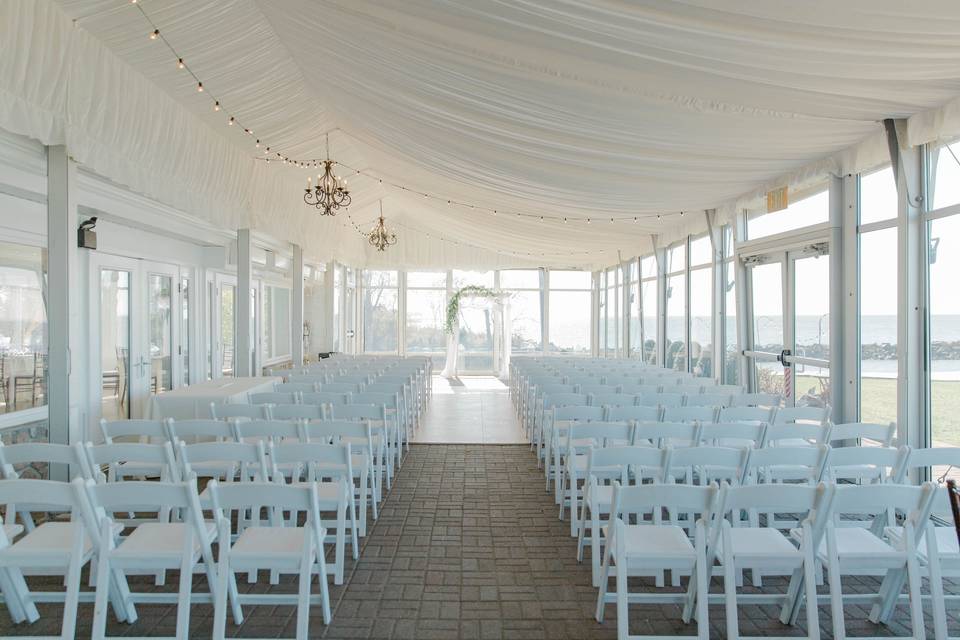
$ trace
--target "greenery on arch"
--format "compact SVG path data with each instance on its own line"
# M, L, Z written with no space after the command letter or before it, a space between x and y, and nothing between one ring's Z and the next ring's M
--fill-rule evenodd
M457 319L460 309L460 302L462 297L476 297L490 299L495 299L500 298L502 294L490 288L477 285L467 285L455 292L447 305L445 329L446 333L451 335L455 333L457 325Z

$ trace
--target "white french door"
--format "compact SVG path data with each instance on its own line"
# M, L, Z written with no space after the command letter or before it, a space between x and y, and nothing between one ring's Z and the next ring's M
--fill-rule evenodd
M103 254L91 256L90 279L91 285L90 315L91 337L90 380L100 380L100 385L91 385L91 425L102 417L108 419L140 418L146 414L151 395L163 393L181 385L185 371L182 346L183 334L183 307L188 301L182 294L179 266Z
M751 347L743 352L749 364L751 388L756 391L783 394L787 406L804 405L822 406L830 403L830 337L829 333L830 291L830 259L826 243L817 243L801 249L751 256L746 260L749 288L750 325L747 344Z

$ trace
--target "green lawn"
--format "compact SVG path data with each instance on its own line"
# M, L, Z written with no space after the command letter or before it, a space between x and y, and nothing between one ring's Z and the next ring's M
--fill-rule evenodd
M933 440L940 445L960 446L960 381L933 381L931 391L932 395L931 402L933 433ZM869 378L862 381L861 420L865 422L884 423L896 420L897 408L896 379ZM798 390L804 391L811 388L819 388L818 379L810 376L798 376L796 382Z

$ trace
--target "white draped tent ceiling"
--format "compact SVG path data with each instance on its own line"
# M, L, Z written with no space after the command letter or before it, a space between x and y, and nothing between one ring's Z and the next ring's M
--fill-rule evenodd
M663 242L704 226L703 209L717 208L721 216L753 203L766 189L786 184L798 188L830 173L868 168L885 160L881 119L911 116L909 141L915 144L960 131L960 3L950 0L749 1L735 0L644 1L490 0L139 0L143 9L205 85L204 94L163 44L147 37L152 27L127 0L1 0L0 14L0 126L53 143L67 143L75 157L113 180L221 224L244 225L305 245L310 255L362 265L410 267L603 266L650 249L653 233ZM348 214L325 220L300 200L309 170L262 161L251 136L225 122L232 114L274 150L296 159L323 158L326 132L334 159L364 171L360 176L341 168L354 198ZM374 224L381 198L388 226L394 226L401 242L380 255L366 245L351 223L365 230ZM211 110L213 94L225 110Z

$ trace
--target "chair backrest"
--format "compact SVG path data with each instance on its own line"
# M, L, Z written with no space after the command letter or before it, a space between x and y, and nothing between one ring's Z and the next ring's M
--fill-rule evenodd
M699 442L701 427L699 423L639 422L636 424L635 441L647 440L654 446L696 446Z
M859 479L870 474L872 480L878 482L899 482L910 450L907 448L850 446L831 448L827 457L825 479L835 482L842 479ZM867 474L864 467L874 470L876 472Z
M318 372L305 373L291 374L288 378L288 383L319 385L326 381L326 375Z
M548 383L546 384L540 384L536 385L537 393L542 396L564 393L576 393L576 385L570 384Z
M155 439L162 441L168 439L168 431L164 420L147 420L141 419L108 421L102 418L99 424L104 441L111 444L115 438L135 438L140 440Z
M208 485L211 501L221 533L230 532L231 514L235 511L242 511L251 507L258 509L265 504L271 507L271 526L281 527L287 524L287 520L283 517L283 511L306 512L306 523L311 530L316 545L321 548L327 531L321 523L317 484L311 482L296 484L291 484L272 482L220 483L213 479ZM221 540L220 544L227 544Z
M729 407L731 395L729 394L705 392L701 394L687 396L685 406L690 407L708 406L713 407Z
M607 408L607 412L604 419L608 421L626 421L633 420L645 422L655 422L660 420L661 411L658 406L611 406Z
M741 484L744 479L749 456L749 449L711 446L674 447L669 457L664 480L674 481L678 478L683 478L687 476L689 469L698 474L699 484L706 484L720 477L732 484ZM692 483L692 479L687 478L687 482Z
M823 407L806 406L802 407L787 407L779 408L774 415L772 425L776 426L790 424L824 425L828 421L829 411L829 407Z
M908 472L919 470L923 472L927 469L931 469L931 475L940 482L944 481L953 468L960 468L960 447L934 447L932 448L923 448L911 449L904 464L902 481L906 481ZM936 509L938 514L952 515L948 504L942 505L938 497ZM946 510L942 510L942 506L947 506Z
M168 509L181 509L181 516L194 528L195 540L205 540L206 532L198 496L195 477L190 477L184 482L130 481L98 484L88 480L84 486L88 506L90 510L88 519L96 521L99 525L107 514L115 512L127 512L154 511L160 513Z
M663 415L662 419L667 422L695 422L693 421L707 423L716 421L717 407L665 407L663 410Z
M778 408L783 400L779 394L761 393L742 393L736 394L732 397L732 406L743 407L759 407Z
M236 463L248 468L248 475L253 474L262 479L269 479L269 469L266 462L265 454L266 450L262 440L254 443L246 442L231 442L186 444L181 441L177 447L177 457L181 465L182 477L187 478L195 473L194 468L199 465L217 462Z
M743 513L772 513L790 514L792 518L798 516L801 521L808 518L814 538L810 543L814 549L818 548L824 526L824 511L829 505L830 488L823 482L816 485L796 484L751 484L735 486L723 481L721 486L717 524L721 523L723 518L729 514L731 522L736 526L741 523ZM767 518L767 526L773 526L776 518Z
M86 480L81 478L76 478L71 482L52 482L48 480L34 479L13 479L0 481L0 504L28 504L34 509L55 512L76 511L79 506L77 492L77 487L82 487ZM13 523L11 518L7 523Z
M210 403L210 414L213 419L222 420L227 420L239 418L247 418L252 420L267 419L266 405Z
M285 382L277 385L275 391L279 392L298 393L310 393L318 391L318 383L310 382Z
M604 414L604 408L595 406L558 406L552 409L554 422L573 421L596 421L603 420Z
M867 423L857 422L859 423L842 423L833 425L829 436L830 444L838 443L847 440L856 440L860 445L862 440L869 440L884 447L891 447L896 434L896 423L892 422L887 424Z
M831 501L831 512L838 521L844 516L879 517L885 520L888 513L895 512L903 515L916 526L918 522L926 525L936 494L936 486L932 481L919 486L896 484L881 484L863 485L845 484L833 485Z
M548 395L543 397L543 408L548 409L556 407L569 406L586 406L589 402L589 397L587 394L569 393L561 393Z
M582 384L578 385L578 392L588 394L611 394L617 392L617 387L614 385L607 385L595 383L590 383L588 384Z
M767 426L764 422L759 424L722 422L703 424L700 436L701 443L714 446L739 447L747 447L754 448L762 446L765 439Z
M262 392L260 393L252 393L248 395L249 403L253 405L266 404L296 404L300 402L300 392Z
M321 392L301 393L301 404L308 404L317 405L324 404L334 405L341 404L347 404L351 402L354 394L330 391L319 391Z
M829 450L827 445L813 446L790 446L752 449L747 465L747 476L759 483L771 482L775 480L790 480L815 484L821 481Z
M324 406L321 404L278 404L267 406L267 420L300 420L323 419Z
M364 390L365 385L354 383L320 383L320 392L347 394L354 393L358 393ZM380 385L366 385L367 388Z
M394 409L398 408L399 402L399 395L395 393L364 392L357 394L353 394L348 402L338 404L368 404L381 405L388 409Z
M721 408L718 418L718 422L770 423L772 419L775 409L771 407L730 406Z
M705 388L705 393L711 393L724 394L732 396L743 394L744 390L742 386L731 384L716 384Z
M588 401L590 405L597 406L636 406L637 396L629 394L613 393L598 393L589 395Z
M354 392L367 391L377 393L385 393L398 394L401 398L406 397L407 390L405 384L391 383L375 382L366 386L366 389L359 389Z
M284 420L251 420L249 421L236 421L232 422L238 441L253 439L268 440L299 439L300 435L299 425L295 422Z
M352 421L361 420L365 420L386 421L386 408L384 405L372 404L350 404L348 405L335 405L331 407L331 412L329 417L333 420L348 420Z
M272 472L275 478L282 477L278 467L286 464L301 463L304 474L301 478L307 481L318 481L322 478L337 478L352 483L353 474L352 463L352 451L350 443L338 443L330 444L314 442L296 444L278 445L271 443L269 447L269 458L273 468Z
M642 394L638 403L645 406L650 406L654 405L662 407L678 407L683 406L685 395L677 393L660 393L656 394Z
M703 393L703 385L698 383L696 384L682 384L675 386L665 387L664 391L671 393L678 393L688 395L698 395Z
M4 445L0 442L0 474L5 480L20 479L23 471L17 469L17 465L32 465L37 463L69 465L71 477L92 478L92 470L88 463L85 453L80 443L70 445L36 442L28 442L18 444Z
M564 439L564 448L568 450L584 451L592 447L596 448L610 446L614 444L632 446L634 438L634 423L620 422L602 422L594 422L578 423L570 426L567 430ZM579 441L589 440L588 445Z
M302 425L302 432L305 442L336 443L347 438L351 441L370 441L372 434L369 423L357 421L339 420L308 421Z
M83 448L88 466L92 471L91 477L100 482L108 480L118 480L117 466L122 463L132 464L141 463L152 465L161 465L160 481L177 482L181 481L181 473L174 454L174 449L170 442L159 444L137 443L120 443L97 445L87 442ZM100 469L104 466L108 466L109 476L104 476Z
M328 383L338 383L368 385L371 381L371 375L355 374L353 375L333 375L328 378Z
M661 388L659 384L636 384L633 383L629 384L621 384L619 388L620 392L626 394L640 395L649 394L655 394L660 392Z
M586 478L593 476L602 479L620 479L622 484L628 484L631 479L630 471L633 471L632 480L638 484L645 480L661 481L670 449L645 446L612 446L600 448L591 448L588 454L588 460Z
M829 439L830 424L822 425L795 423L791 424L773 423L768 426L764 446L777 446L784 444L795 446L805 443L812 445L826 444Z
M614 485L611 515L611 521L620 519L623 514L652 512L656 513L666 509L671 513L687 513L700 514L700 518L709 526L712 520L712 512L716 508L719 491L716 485L700 486L673 484L644 484L627 486L615 481Z
M235 433L228 423L222 420L210 419L192 419L178 421L170 420L167 424L169 437L172 443L180 440L206 438L210 438L218 440L235 440Z

